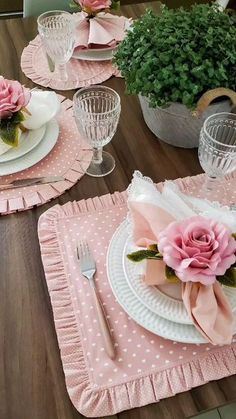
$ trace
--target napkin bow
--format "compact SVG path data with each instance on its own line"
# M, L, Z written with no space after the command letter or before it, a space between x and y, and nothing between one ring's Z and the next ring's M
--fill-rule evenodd
M76 38L75 47L80 49L85 48L100 46L108 47L115 46L116 44L124 39L127 20L124 16L116 16L109 13L103 13L105 12L98 13L95 17L88 19L88 15L84 12L80 12L75 15L77 20Z
M187 196L180 192L176 184L170 181L165 182L162 192L159 192L151 180L143 177L139 172L135 172L132 182L128 190L128 203L130 212L131 224L133 239L136 245L146 247L151 244L158 242L157 238L160 232L170 223L177 220L179 221L199 214L203 216L225 224L233 231L236 231L236 217L227 207L223 207L218 204ZM213 344L228 344L231 342L233 333L234 319L231 308L227 300L220 284L216 281L213 285L204 285L198 282L181 282L182 286L182 298L187 311L195 326L202 334L205 338ZM149 285L159 285L167 282L165 274L165 263L161 260L151 260L147 260L145 278L145 282Z

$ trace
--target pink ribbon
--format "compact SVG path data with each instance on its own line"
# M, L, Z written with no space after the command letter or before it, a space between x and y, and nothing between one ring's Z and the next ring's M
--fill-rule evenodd
M229 344L232 340L234 320L233 313L220 284L216 282L212 285L205 285L198 283L190 282L182 283L182 298L187 311L195 326L206 339L213 344ZM155 205L137 202L129 202L129 206L133 221L133 236L134 240L137 245L146 247L150 244L158 242L158 234L171 222L175 219L166 211ZM160 285L168 282L165 276L165 263L161 260L147 260L147 264L145 278L145 282L149 285Z

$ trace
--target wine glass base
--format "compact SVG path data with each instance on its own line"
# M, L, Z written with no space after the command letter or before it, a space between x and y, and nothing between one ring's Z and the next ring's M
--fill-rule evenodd
M102 162L98 164L92 161L89 166L86 172L89 176L96 177L103 177L109 174L114 170L115 166L115 161L113 157L108 153L104 151L102 153Z

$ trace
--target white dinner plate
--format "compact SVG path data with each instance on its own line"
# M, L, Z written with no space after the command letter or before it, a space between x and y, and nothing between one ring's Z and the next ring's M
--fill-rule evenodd
M95 49L89 48L87 49L75 50L72 56L73 58L81 60L94 61L103 61L110 60L113 58L113 54L114 54L118 47L118 45L115 45L117 46L107 48Z
M43 138L44 135L46 130L46 125L44 125L38 129L34 130L28 130L27 132L23 132L20 137L18 147L13 147L11 148L6 152L0 156L0 164L2 163L11 161L25 155L26 154L35 148Z
M27 169L37 163L49 154L49 153L55 145L57 141L59 133L59 127L58 123L56 119L53 119L46 124L45 133L42 139L37 146L30 151L26 154L14 160L7 162L2 162L0 165L0 176L12 174Z
M121 225L121 232L124 236L125 244L123 251L123 268L126 279L130 287L139 300L150 310L164 318L171 321L184 324L192 324L192 322L183 303L181 296L181 284L169 284L157 286L150 286L146 285L143 279L143 276L140 272L139 264L133 262L128 259L126 255L134 250L134 245L131 237L130 237L125 224ZM232 311L236 311L236 292L229 288L224 287L224 291L230 303Z
M160 316L145 306L135 294L128 284L123 268L123 262L124 248L128 237L123 233L126 231L127 221L125 221L118 228L112 238L107 253L107 272L110 285L114 295L118 302L131 318L144 328L161 337L175 341L186 343L198 344L207 342L204 338L193 325L178 323L168 320ZM236 320L235 322L234 334L236 331Z

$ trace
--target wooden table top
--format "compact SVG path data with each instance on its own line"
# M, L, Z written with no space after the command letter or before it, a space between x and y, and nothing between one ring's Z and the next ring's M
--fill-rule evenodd
M121 95L122 111L117 133L106 149L112 153L116 161L116 168L113 173L106 177L98 179L85 176L70 190L48 204L28 211L0 217L1 256L0 269L0 419L77 419L82 417L71 404L66 389L53 320L52 312L41 260L37 235L37 222L40 214L57 203L62 204L71 200L78 200L126 189L131 179L134 170L138 169L144 174L151 177L155 182L201 173L196 150L179 149L158 141L145 125L137 98L125 95L124 80L117 78L112 78L103 84L112 87ZM236 375L198 387L155 404L121 413L112 417L135 419L140 418L183 419L203 410L221 405L236 399ZM0 20L0 74L10 79L16 79L31 88L35 85L22 74L19 64L22 50L36 34L36 21L33 17L26 19ZM148 3L135 6L124 6L121 11L128 17L138 17ZM71 99L74 91L62 92ZM152 6L156 11L160 5L155 1Z

